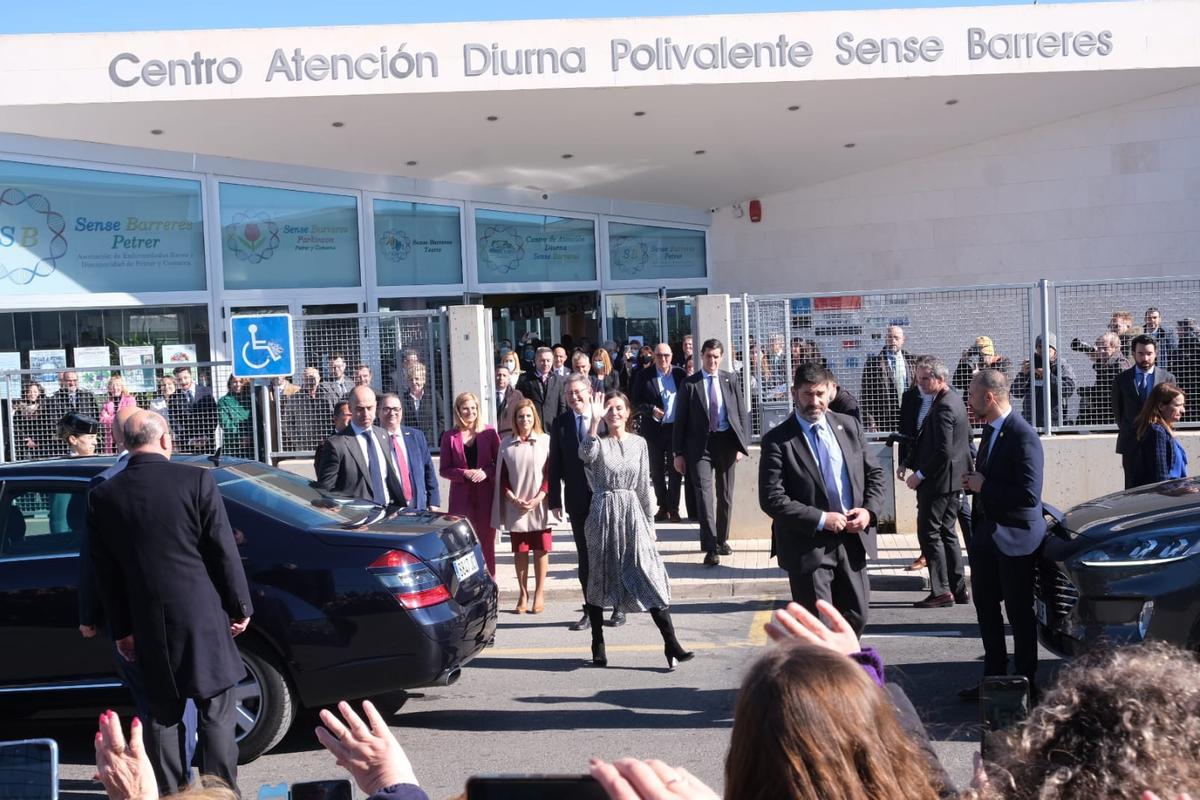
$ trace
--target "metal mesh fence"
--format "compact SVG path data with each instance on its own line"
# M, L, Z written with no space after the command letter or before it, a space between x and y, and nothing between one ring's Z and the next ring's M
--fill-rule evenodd
M1017 396L1022 380L1028 388L1035 330L1040 323L1035 293L1029 284L895 292L827 294L798 297L747 297L731 306L735 368L749 399L752 432L756 439L793 413L789 387L795 368L804 361L817 360L833 371L839 384L841 411L854 409L871 435L882 436L898 429L901 394L916 380L912 359L925 353L941 357L950 369L952 386L964 395L973 373L987 366L1005 371L1014 387L1014 403L1018 408L1033 393L1027 388Z
M1110 391L1116 375L1133 364L1132 341L1137 334L1150 333L1157 341L1157 366L1168 370L1190 401L1200 387L1200 278L1115 281L1058 284L1053 288L1061 391L1068 398L1061 424L1056 421L1057 430L1110 430L1115 428ZM1199 425L1200 416L1194 410L1186 415L1183 425ZM1069 392L1068 379L1073 383L1074 392Z
M276 379L268 392L271 414L270 458L309 457L334 429L334 411L356 385L369 385L377 394L394 393L402 399L403 423L422 432L432 450L437 451L447 416L445 388L449 379L446 351L445 314L439 311L406 311L371 314L307 316L293 320L298 365L303 365L292 380Z
M146 364L135 366L83 367L59 371L25 370L0 373L0 398L4 398L3 455L5 461L26 461L69 456L71 449L59 433L59 421L71 411L96 419L101 424L95 451L101 455L116 451L111 429L118 410L131 406L158 411L170 424L176 453L211 453L220 445L225 455L257 458L256 404L248 383L232 378L229 362Z

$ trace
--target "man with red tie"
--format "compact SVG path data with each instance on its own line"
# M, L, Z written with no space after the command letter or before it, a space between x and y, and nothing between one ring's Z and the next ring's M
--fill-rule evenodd
M405 497L409 498L406 510L436 512L440 510L440 492L437 472L434 468L426 438L420 430L402 424L403 410L401 398L397 394L388 393L381 396L379 411L380 423L386 434L390 447L389 455L403 486Z
M736 464L748 454L749 430L747 412L738 383L733 373L719 368L723 357L723 345L717 338L704 341L701 350L701 369L685 380L675 402L676 414L672 437L673 465L678 472L690 479L695 490L700 528L701 548L705 553L705 566L720 565L720 556L733 553L728 541Z

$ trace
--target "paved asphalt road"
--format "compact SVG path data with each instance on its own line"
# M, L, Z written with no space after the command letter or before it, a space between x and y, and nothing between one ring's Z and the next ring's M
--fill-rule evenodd
M394 731L411 758L421 783L434 799L459 793L468 774L486 772L583 772L592 755L657 757L688 769L720 790L736 689L746 666L766 640L760 629L775 604L768 598L680 602L672 609L681 641L698 653L694 660L667 674L659 636L647 614L631 615L627 626L606 629L610 667L598 670L587 665L589 635L566 630L575 613L567 604L556 604L538 616L502 613L496 646L475 659L456 686L421 690L390 718ZM922 595L916 592L876 592L866 643L877 647L888 666L888 679L904 687L924 719L942 761L959 784L968 781L973 753L977 750L976 707L958 702L956 691L978 679L981 653L972 606L920 611L909 606ZM254 798L260 783L338 777L340 771L313 738L314 713L305 713L278 749L241 769L240 780L245 797ZM63 747L63 798L98 797L88 779L92 772L91 737L95 729L92 719L0 721L0 739L51 736ZM1059 663L1043 651L1045 676Z

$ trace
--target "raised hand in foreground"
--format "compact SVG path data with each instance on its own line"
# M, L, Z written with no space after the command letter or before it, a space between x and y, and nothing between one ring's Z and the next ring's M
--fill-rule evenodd
M591 759L590 774L605 790L610 800L664 800L678 798L686 800L720 800L719 796L702 782L683 768L674 768L657 759L643 760L624 758L611 763L598 759Z
M408 758L374 705L365 699L362 703L363 712L370 724L365 724L348 702L340 701L337 707L345 723L327 709L321 709L320 716L323 725L314 729L318 740L335 758L337 764L347 770L361 790L369 795L398 784L419 785Z
M110 800L157 800L159 795L153 768L143 743L143 726L137 717L133 718L127 743L119 716L109 709L99 717L99 728L94 740L97 772L94 779L102 783Z
M798 639L848 656L861 651L861 645L851 626L832 604L819 599L816 604L819 612L829 621L828 625L798 603L791 602L785 608L774 611L774 619L764 626L769 637L776 642Z

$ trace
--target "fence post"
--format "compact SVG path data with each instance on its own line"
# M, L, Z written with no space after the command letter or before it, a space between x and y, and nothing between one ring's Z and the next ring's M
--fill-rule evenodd
M1041 278L1038 283L1041 302L1041 332L1042 350L1041 365L1043 378L1041 382L1043 391L1042 406L1044 435L1051 436L1053 427L1052 418L1053 392L1051 386L1050 351L1050 318L1049 281ZM1030 376L1030 391L1034 393L1033 401L1036 401L1036 383L1035 374ZM1037 355L1032 355L1030 363L1032 371L1036 370L1037 365L1033 362Z
M496 424L493 407L495 397L492 355L489 349L487 331L491 321L489 310L481 305L462 305L448 307L448 333L449 363L453 364L450 377L451 399L464 392L473 392L480 400L480 414L484 421Z
M270 393L271 389L269 381L261 384L257 387L260 391L259 397L263 412L261 417L262 421L263 463L272 465L271 410Z
M14 425L15 406L20 399L21 383L19 373L16 380L17 395L13 394L13 377L10 373L2 377L5 383L5 391L4 395L7 399L7 413L0 416L0 465L7 462L5 442L11 440L12 461L17 461L18 445Z
M715 338L724 343L725 349L722 368L732 371L734 358L731 336L731 312L728 294L696 295L693 317L694 367L696 372L701 369L700 361L701 345L705 340Z
M741 308L741 343L743 350L743 361L747 366L742 370L743 396L748 411L752 406L752 370L749 366L749 344L750 316L749 293L743 293Z

